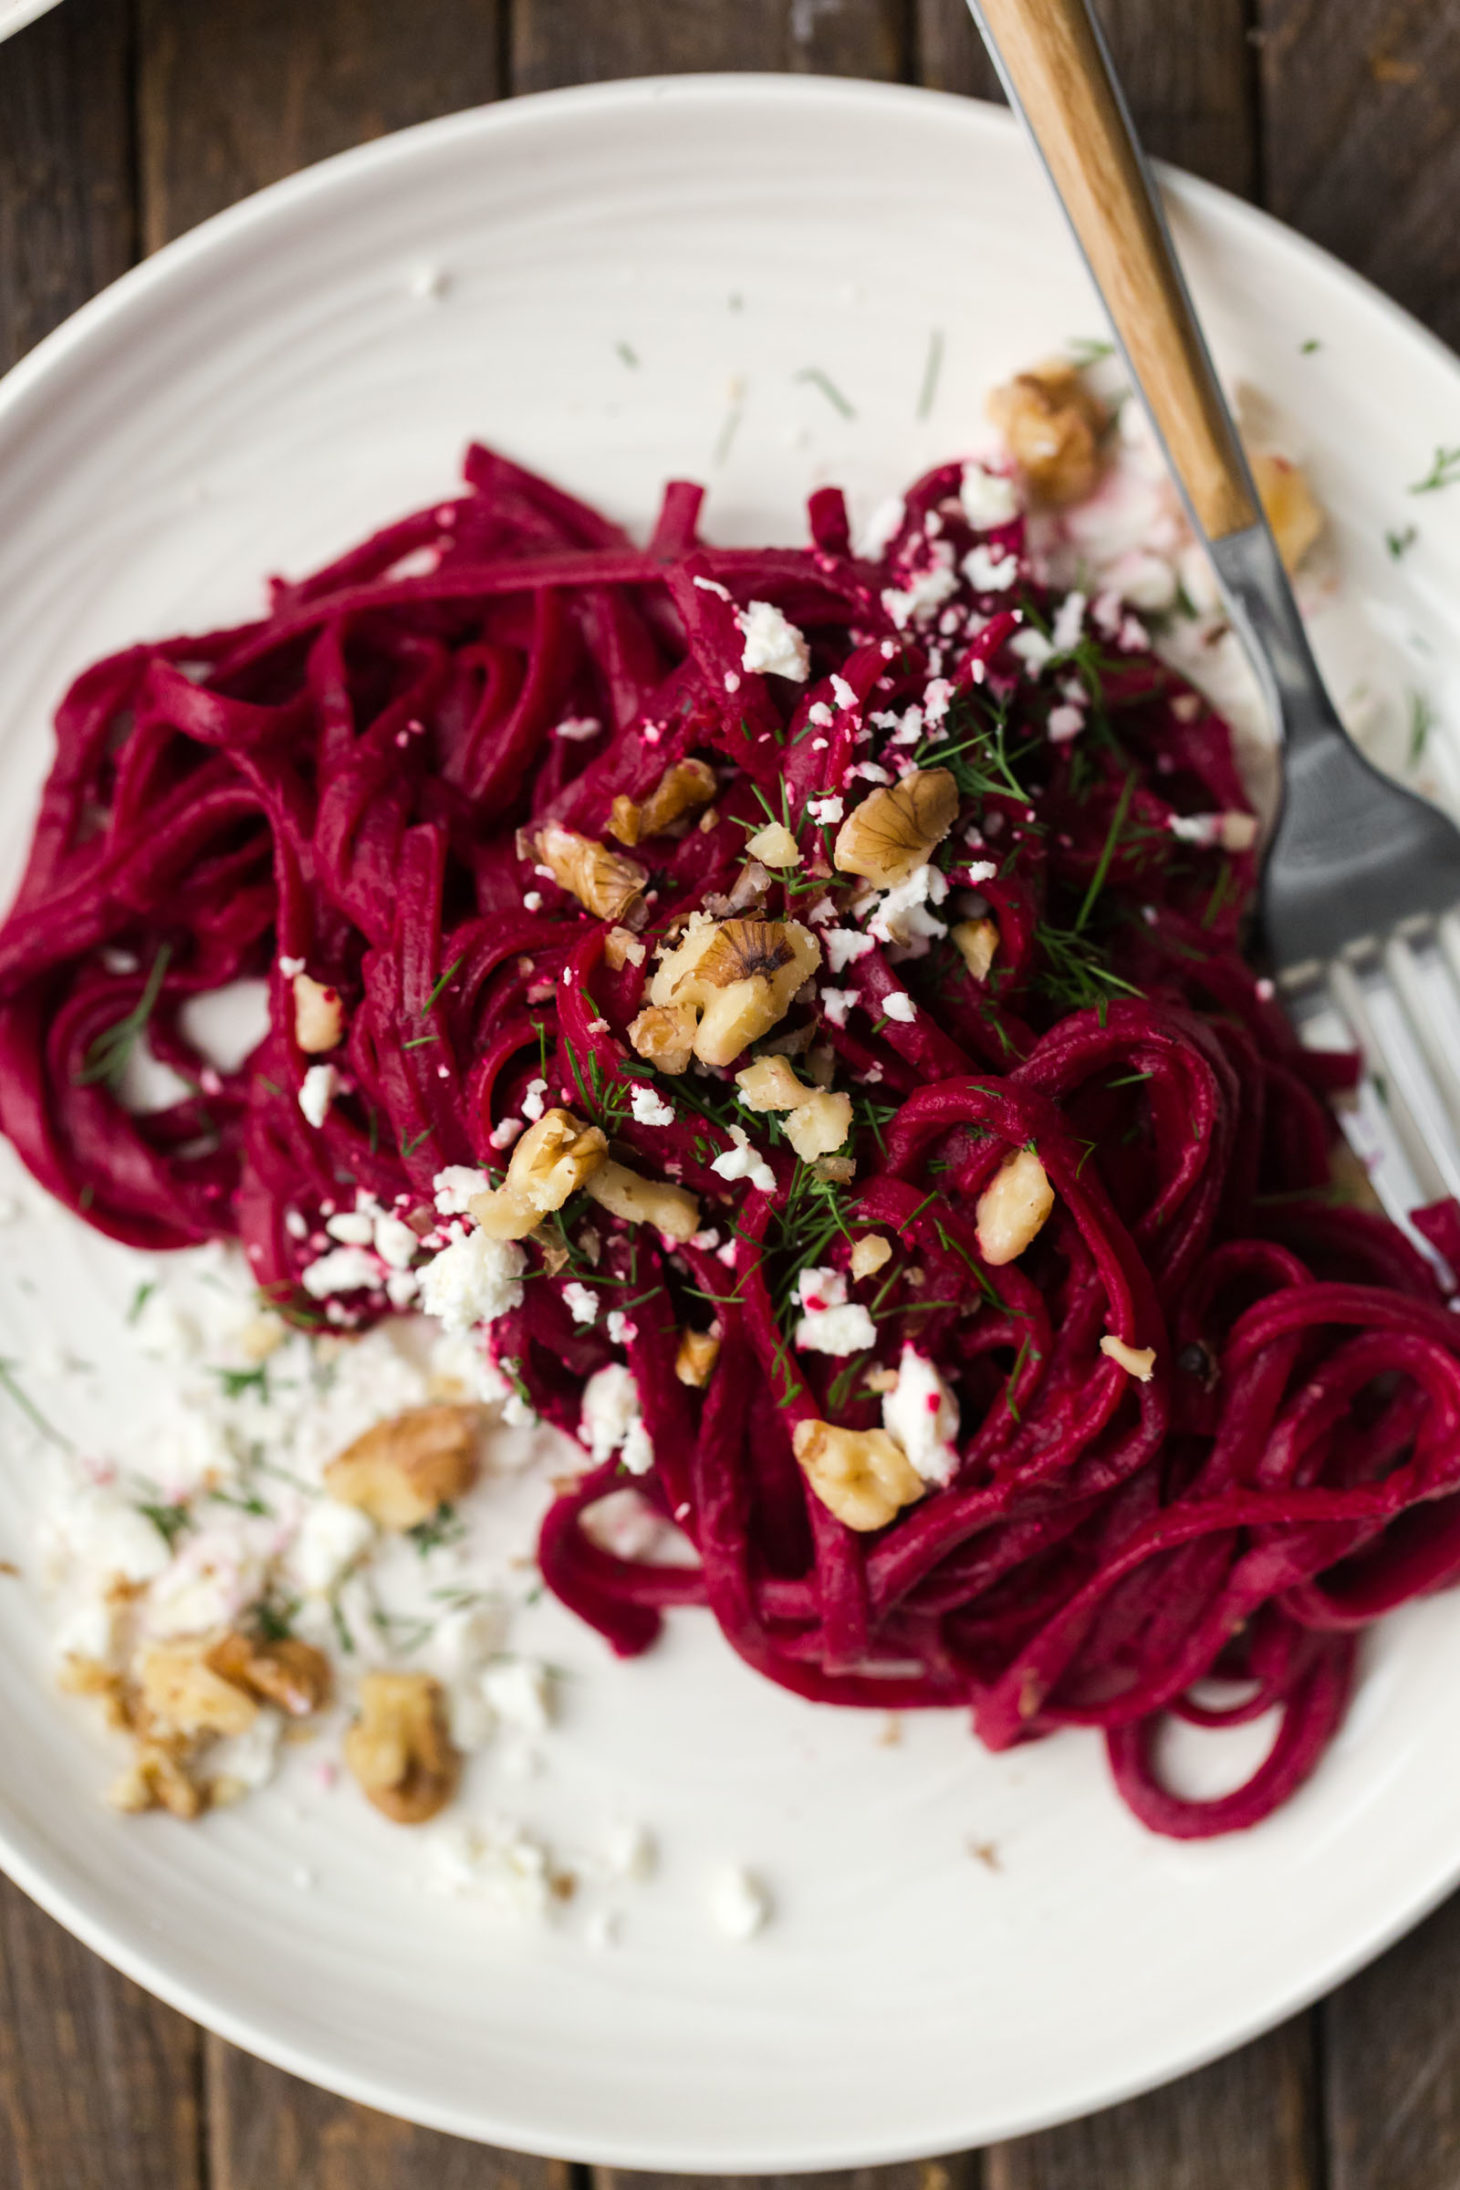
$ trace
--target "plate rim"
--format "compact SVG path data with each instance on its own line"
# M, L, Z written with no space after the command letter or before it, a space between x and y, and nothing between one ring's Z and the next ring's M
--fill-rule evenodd
M343 150L264 187L204 220L119 276L54 328L0 379L0 425L8 425L74 359L216 250L362 175L379 172L441 144L531 127L544 112L629 111L665 100L876 108L939 105L969 128L1013 139L1021 130L1008 110L988 101L911 85L863 79L757 71L624 78L523 95L437 117ZM362 2075L199 1995L190 1979L170 1968L167 1954L117 1937L91 1895L76 1892L47 1869L45 1838L23 1826L0 1800L0 1869L76 1939L149 1993L232 2045L338 2096L469 2141L571 2162L693 2174L719 2174L728 2161L687 2141L675 2147L620 2135L591 2143L426 2099L379 2076ZM993 2142L1019 2137L1121 2103L1220 2058L1309 2006L1412 1930L1460 1883L1459 1846L1451 1863L1295 1987L1280 1987L1215 2043L1176 2046L1162 2062L1113 2085L1106 2079L1058 2106L1014 2115L998 2126ZM1242 237L1255 236L1299 255L1317 276L1413 338L1449 371L1460 374L1460 360L1441 339L1371 281L1262 208L1181 169L1159 163L1160 182L1176 203L1213 211ZM832 2134L787 2153L786 2148L741 2149L730 2159L737 2173L760 2174L847 2168L918 2160L971 2149L968 2129L949 2122L912 2142L897 2134L842 2146Z

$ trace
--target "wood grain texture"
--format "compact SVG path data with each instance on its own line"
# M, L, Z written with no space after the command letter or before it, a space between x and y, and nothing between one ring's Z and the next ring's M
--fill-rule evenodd
M890 2166L782 2177L698 2177L630 2172L598 2167L590 2171L593 2190L712 2190L763 2190L985 2190L981 2154L965 2154L934 2160Z
M0 50L0 370L5 369L69 313L126 268L135 253L131 188L132 143L129 86L129 8L126 0L70 0L70 4L30 25Z
M904 0L637 0L512 0L510 54L511 88L518 93L634 75L715 70L783 70L897 79L907 72L908 16Z
M1460 1898L1453 1899L1418 1930L1326 2001L1318 2011L1327 2071L1326 2123L1329 2166L1327 2190L1451 2190L1460 2179Z
M255 189L322 157L409 124L489 100L500 90L498 0L251 0L137 0L141 232L149 251Z
M68 1935L9 1882L0 1880L0 2182L6 2190L204 2190L199 2107L201 2036L192 2025L116 1973Z
M572 2170L564 2163L509 2154L419 2128L353 2104L285 2075L212 2038L207 2041L209 2190L570 2190Z
M1100 0L1098 10L1146 150L1248 196L1254 193L1259 173L1253 51L1248 39L1244 0ZM917 0L917 50L919 78L933 87L987 97L1000 95L965 0Z
M1185 494L1207 535L1216 542L1250 527L1258 516L1234 429L1209 367L1114 83L1084 0L983 0L983 14L1011 88L1044 157Z
M1460 88L1460 14L1453 0L1259 0L1264 163L1270 208L1367 274L1453 343L1460 343Z
M995 2148L986 2155L986 2190L1327 2190L1322 2169L1309 2020L1305 2016L1199 2072L1140 2099L1043 2134ZM1401 2178L1394 2177L1385 2190L1401 2190Z

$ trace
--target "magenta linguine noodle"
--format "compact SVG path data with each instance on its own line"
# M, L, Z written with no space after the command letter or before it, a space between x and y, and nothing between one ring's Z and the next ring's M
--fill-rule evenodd
M1103 1728L1120 1793L1154 1830L1196 1837L1256 1823L1300 1785L1341 1720L1361 1629L1393 1606L1460 1576L1460 1330L1426 1261L1379 1215L1333 1204L1326 1092L1352 1074L1349 1060L1306 1056L1240 950L1256 867L1228 730L1122 615L1073 616L1028 575L1020 520L977 526L947 465L919 480L885 549L856 557L838 492L813 495L809 549L721 550L698 542L699 489L671 485L648 547L497 455L471 450L462 497L400 521L307 581L277 584L261 622L131 648L85 671L66 696L26 877L0 940L0 1124L40 1183L109 1236L151 1251L239 1237L267 1300L310 1322L323 1213L362 1192L439 1240L433 1182L451 1165L502 1175L531 1087L606 1133L617 1161L696 1196L700 1228L681 1239L575 1199L524 1242L521 1287L481 1338L540 1414L576 1435L587 1380L615 1360L632 1372L653 1466L630 1477L614 1455L560 1486L540 1537L547 1585L625 1657L651 1646L667 1605L704 1605L751 1667L809 1699L877 1708L962 1707L996 1750L1074 1724ZM836 1162L803 1161L724 1069L656 1070L631 1041L663 942L695 911L858 932L791 1003L771 1043L851 1098L852 1131ZM906 1350L932 1364L956 1407L955 1463L878 1528L848 1527L815 1491L795 1453L798 1423L872 1431ZM639 843L641 953L605 952L612 928L540 866L532 836L547 821L604 844L615 797L640 802L685 758L714 771L713 800ZM950 772L958 817L930 857L923 919L892 941L865 883L833 865L840 816L914 768ZM1194 1802L1164 1783L1154 1745L1165 1715L1227 1725L1278 1710L1268 1758L1236 1793ZM207 1066L178 1019L193 996L261 975L270 981L271 1031L236 1072ZM978 1201L1013 1152L1029 1149L1054 1192L1048 1221L1017 1259L993 1264L980 1246ZM332 1099L318 1124L304 1112L290 963L337 992L345 1010ZM606 1551L584 1516L628 1482L689 1542L696 1563L636 1560ZM147 1115L122 1107L107 1060L143 1022L151 1048L193 1091ZM846 1354L797 1344L808 1271L833 1273L873 1338ZM810 648L800 676L746 667L748 604L770 603ZM384 1271L329 1299L330 1324L351 1329L393 1309ZM746 841L777 819L797 838L796 862L747 867ZM981 976L949 936L959 912L994 924ZM702 1385L675 1371L686 1329L719 1339ZM851 1274L854 1241L876 1231L892 1250L873 1274ZM565 1296L587 1284L600 1310L586 1323ZM737 1127L758 1153L733 1176Z

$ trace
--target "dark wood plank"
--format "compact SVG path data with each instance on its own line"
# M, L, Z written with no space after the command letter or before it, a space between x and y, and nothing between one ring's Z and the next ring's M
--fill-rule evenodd
M1266 192L1271 209L1367 274L1453 343L1460 343L1460 225L1454 216L1460 190L1460 18L1455 7L1430 0L1259 0Z
M514 0L509 64L513 91L528 92L574 83L645 74L714 70L773 69L897 79L907 71L907 12L901 0L677 0L629 6L622 0Z
M715 2190L983 2190L981 2155L967 2154L901 2165L782 2177L711 2177ZM597 2167L591 2171L593 2190L710 2190L706 2177L637 2173Z
M138 0L138 94L143 242L149 251L239 197L326 155L420 120L489 100L498 93L500 28L495 0L307 0Z
M87 298L126 269L134 254L127 0L70 0L70 4L30 25L0 49L0 369L6 368Z
M1328 2086L1326 2108L1330 2190L1450 2190L1460 2178L1460 1898L1455 1899L1374 1965L1329 1998L1319 2011Z
M0 1880L0 2181L7 2190L203 2190L199 2098L201 2072L200 2035L190 2023L117 1974L68 1935L9 1882Z
M565 2163L512 2155L425 2130L344 2101L272 2069L212 2038L208 2039L209 2190L570 2190L572 2171Z
M1144 142L1151 152L1244 194L1254 193L1258 171L1253 51L1248 39L1245 0L1100 0L1099 10ZM920 79L936 88L997 97L996 82L964 0L918 0L918 58Z
M1266 2038L1162 2090L1059 2129L992 2149L986 2156L987 2190L1123 2190L1304 2190L1324 2190L1309 2019L1301 2017ZM1393 2177L1388 2190L1397 2190L1401 2178Z

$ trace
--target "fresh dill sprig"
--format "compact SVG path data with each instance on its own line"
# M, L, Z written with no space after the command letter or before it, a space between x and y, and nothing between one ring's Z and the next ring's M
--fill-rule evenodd
M466 960L466 953L462 953L441 974L433 985L427 999L418 1016L426 1016L436 1005L445 990L461 969Z
M11 1360L0 1358L0 1387L30 1420L37 1430L51 1442L64 1449L70 1449L70 1442L49 1421L22 1386L16 1373L18 1365Z
M855 408L828 374L821 367L811 366L799 370L793 377L797 382L815 386L841 415L849 420L857 416Z
M1440 491L1460 482L1460 447L1448 447L1437 445L1430 469L1425 476L1410 485L1408 492L1418 494Z
M191 1525L191 1515L187 1506L179 1503L139 1501L135 1509L152 1523L162 1537L170 1554L174 1549L178 1536Z
M1424 756L1429 736L1436 719L1430 702L1425 694L1415 691L1411 696L1408 760L1411 767L1416 767Z
M116 1094L138 1042L144 1033L161 992L171 957L171 945L164 943L159 946L137 1003L125 1017L98 1035L88 1047L76 1084L86 1086L104 1083Z

